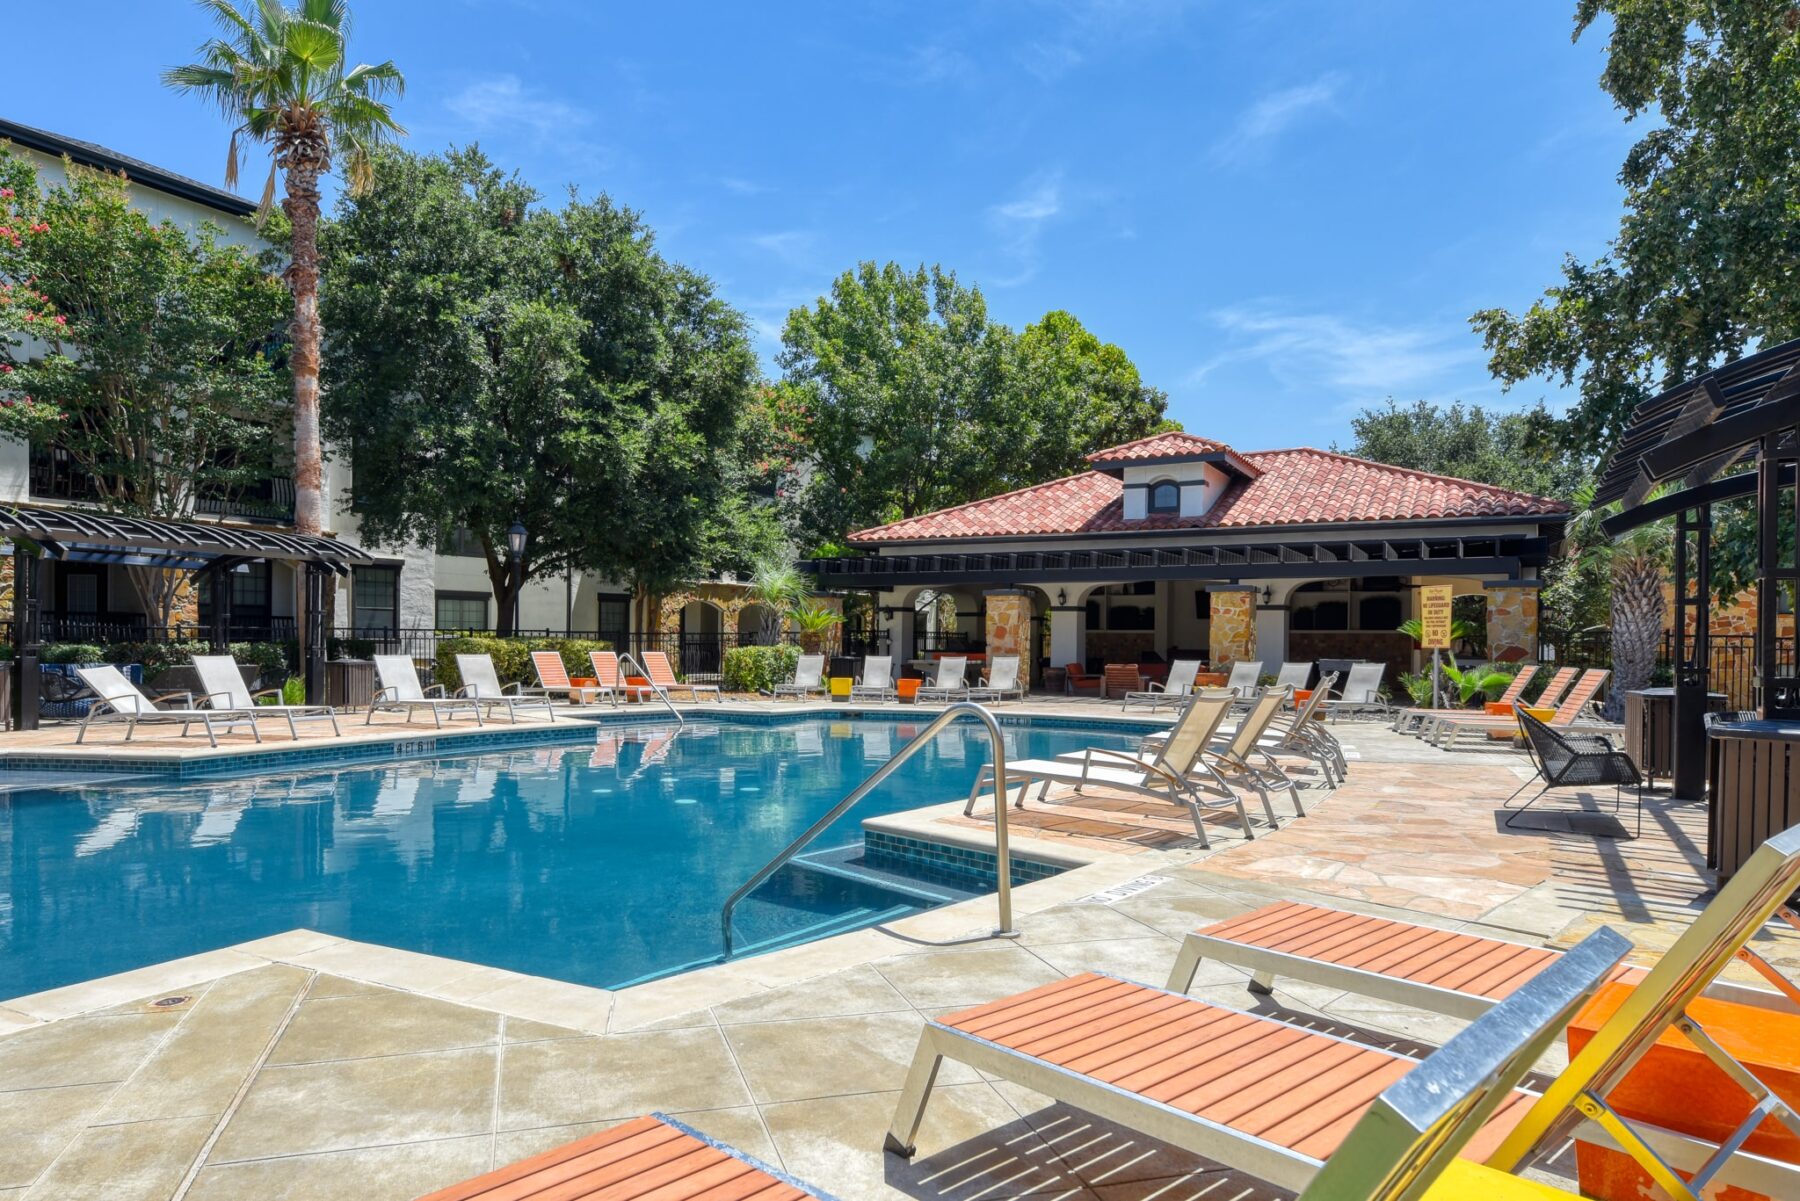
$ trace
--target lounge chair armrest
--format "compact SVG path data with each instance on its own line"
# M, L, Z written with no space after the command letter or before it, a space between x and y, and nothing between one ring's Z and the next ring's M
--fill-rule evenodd
M159 705L166 701L180 699L184 708L191 709L195 707L192 691L177 691L148 698L152 705Z
M438 683L429 686L422 689L422 695L428 697L447 698L448 694L446 687L442 683Z
M270 688L255 691L251 693L251 698L253 702L259 698L267 696L274 696L279 697L283 695L283 689L279 688Z
M502 686L502 695L507 695L524 696L524 686L522 682L513 682Z
M371 704L377 704L385 701L389 702L397 700L397 691L391 686L377 689L372 695Z
M1107 748L1096 748L1090 747L1084 749L1084 771L1087 764L1097 757L1113 759L1135 768L1141 768L1148 769L1149 765L1143 760L1130 753Z

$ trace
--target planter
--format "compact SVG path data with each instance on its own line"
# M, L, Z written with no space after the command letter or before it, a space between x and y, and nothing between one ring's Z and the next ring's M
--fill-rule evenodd
M812 654L821 653L827 636L822 633L800 633L797 638L803 653Z
M636 703L644 699L645 695L650 695L650 680L646 677L627 675L624 679L627 702Z
M846 701L850 695L854 680L853 676L831 677L829 683L830 695L834 701Z
M903 703L916 703L917 694L924 681L919 678L904 678L896 681L896 692L899 701Z

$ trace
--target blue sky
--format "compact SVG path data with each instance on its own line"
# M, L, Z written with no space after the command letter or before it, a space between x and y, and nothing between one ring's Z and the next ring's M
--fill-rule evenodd
M647 215L666 253L708 274L753 321L770 371L783 317L860 259L941 262L982 287L996 316L1017 327L1061 307L1128 351L1188 429L1252 449L1347 440L1350 414L1387 396L1519 405L1558 395L1546 384L1499 393L1466 317L1482 306L1522 307L1555 278L1562 255L1598 253L1620 216L1617 168L1634 134L1598 89L1602 38L1571 44L1573 0L1480 5L1398 0L1227 3L1168 0L965 0L961 3L625 4L546 0L359 0L352 51L360 58L394 57L409 78L399 112L416 150L474 141L547 193L604 190ZM219 183L227 127L212 111L160 88L158 70L184 60L209 31L202 14L173 0L39 5L29 25L43 52L8 55L7 115Z

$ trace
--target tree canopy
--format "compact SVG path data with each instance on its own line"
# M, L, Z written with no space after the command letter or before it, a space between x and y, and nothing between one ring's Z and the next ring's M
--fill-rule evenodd
M375 160L376 188L343 199L325 235L325 316L334 332L325 360L327 432L353 453L353 500L366 538L430 544L465 528L482 544L501 614L511 612L503 533L516 518L529 529L525 577L583 569L655 590L725 564L756 538L743 532L753 514L734 498L744 411L755 397L756 365L743 318L717 298L708 280L661 257L642 218L604 196L541 208L537 193L472 147L433 157L385 151Z
M1542 407L1522 412L1493 412L1481 406L1454 402L1442 406L1422 400L1403 406L1391 398L1384 406L1365 408L1350 420L1355 441L1344 452L1386 464L1462 478L1556 499L1571 500L1590 472L1587 460L1541 435L1553 419Z
M1629 119L1654 116L1621 165L1626 211L1606 253L1589 263L1569 255L1562 264L1562 279L1522 314L1496 307L1475 314L1471 322L1485 337L1494 376L1512 385L1538 375L1579 386L1579 400L1567 416L1562 436L1591 455L1607 452L1639 400L1753 346L1800 333L1800 291L1791 286L1800 248L1800 61L1800 11L1788 0L1579 0L1574 28L1577 39L1607 21L1611 30L1601 85Z
M790 314L782 335L787 414L805 451L786 507L805 545L830 547L852 530L965 502L1083 469L1085 453L1172 426L1165 419L1166 396L1145 384L1123 351L1094 337L1069 313L1054 311L1020 335L990 317L982 292L940 266L912 268L865 262L835 279L829 295Z
M0 430L67 457L79 497L122 511L167 518L189 518L200 501L224 502L286 468L271 453L285 437L288 418L281 367L274 357L287 299L271 258L228 244L221 227L205 224L192 233L168 221L155 222L131 205L125 179L64 162L65 182L45 187L32 164L0 144ZM167 624L178 583L169 572L134 567L130 577L146 613Z

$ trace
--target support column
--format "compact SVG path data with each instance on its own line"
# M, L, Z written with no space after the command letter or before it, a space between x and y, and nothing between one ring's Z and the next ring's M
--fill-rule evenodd
M1071 663L1085 664L1085 605L1052 605L1049 610L1050 634L1050 660L1053 667L1063 667Z
M1272 596L1283 597L1281 602L1266 602L1262 599L1260 591L1254 595L1255 604L1254 627L1254 653L1272 666L1286 661L1288 653L1289 606L1285 601L1287 592L1285 583L1277 582L1270 586Z
M911 657L916 628L917 614L910 602L890 610L892 614L888 627L893 678L897 680L904 677L907 660Z
M1210 587L1209 660L1214 671L1238 662L1255 659L1258 653L1257 634L1254 607L1258 590L1251 587L1232 585Z
M1031 597L1026 591L1019 589L1003 589L984 591L986 619L984 635L990 668L996 655L1018 655L1021 661L1020 680L1028 689L1036 683L1036 656L1030 644L1031 624Z
M1507 581L1484 584L1487 606L1486 618L1489 661L1495 662L1521 662L1537 659L1539 646L1538 605L1538 584L1534 581Z

